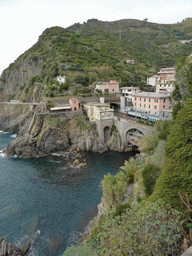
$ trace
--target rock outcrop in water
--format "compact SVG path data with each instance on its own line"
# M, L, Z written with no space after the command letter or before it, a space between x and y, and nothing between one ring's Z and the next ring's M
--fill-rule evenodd
M71 149L78 149L82 151L86 151L103 152L108 150L107 146L103 145L100 140L96 135L96 131L90 132L90 131L79 126L76 120L75 115L73 119L68 119L63 115L58 116L50 115L38 114L34 114L30 124L27 131L21 136L20 135L15 140L8 144L6 150L6 154L8 157L16 155L23 157L30 157L45 156L54 153L63 154L66 150ZM82 116L79 118L83 119L83 113L79 112L76 116ZM84 121L81 122L84 124Z
M20 248L17 247L7 242L2 238L0 238L0 255L3 256L23 256L28 255L28 251L29 251L30 244L29 242L25 244Z

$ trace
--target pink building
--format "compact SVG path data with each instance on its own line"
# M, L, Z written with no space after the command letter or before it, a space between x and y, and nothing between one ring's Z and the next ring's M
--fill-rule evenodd
M106 82L106 90L107 88L109 93L119 92L119 82L117 82L114 80L110 80L110 82Z
M79 100L77 98L73 98L69 100L69 103L71 107L71 110L74 111L79 110Z
M99 92L97 91L102 91L102 93L105 93L107 89L108 94L109 93L112 93L119 92L119 82L117 82L114 80L110 80L110 82L100 82L94 83L95 93Z
M138 112L147 114L152 115L161 116L159 117L164 117L166 116L166 112L168 113L170 109L169 95L166 93L141 92L141 93L136 94L134 95L133 110Z

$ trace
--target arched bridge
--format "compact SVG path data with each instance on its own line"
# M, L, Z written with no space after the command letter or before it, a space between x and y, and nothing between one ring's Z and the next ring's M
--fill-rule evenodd
M146 136L151 134L151 127L138 123L135 122L131 120L128 120L124 118L114 116L111 119L99 120L96 121L97 125L97 129L100 137L103 143L106 143L106 139L107 141L109 137L109 130L110 132L112 125L116 126L116 127L119 132L121 140L121 149L124 150L127 146L128 142L127 137L129 132L133 130L137 130L141 133Z

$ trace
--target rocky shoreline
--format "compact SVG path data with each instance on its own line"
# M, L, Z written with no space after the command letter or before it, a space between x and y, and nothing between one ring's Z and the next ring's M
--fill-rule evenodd
M22 245L20 248L15 246L10 243L9 243L2 238L0 236L0 255L3 256L27 256L29 254L30 244L31 246L30 242L28 242Z
M65 152L71 150L90 151L102 153L106 151L111 150L122 152L122 143L119 134L114 132L107 143L102 143L95 128L91 128L91 123L85 119L85 116L83 112L74 113L73 118L66 118L65 115L44 115L37 112L31 112L24 106L23 108L12 105L4 106L1 103L0 108L0 130L7 132L17 133L16 139L9 143L5 151L5 155L8 157L12 157L16 155L23 158L36 157L42 157L50 155L54 153L59 154L65 154ZM91 129L87 129L88 126Z

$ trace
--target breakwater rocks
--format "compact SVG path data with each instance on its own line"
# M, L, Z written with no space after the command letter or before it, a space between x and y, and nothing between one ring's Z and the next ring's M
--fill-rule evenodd
M23 256L28 255L28 252L30 247L30 243L28 242L25 244L21 246L23 247L19 248L7 242L2 238L0 238L0 255L3 256Z

